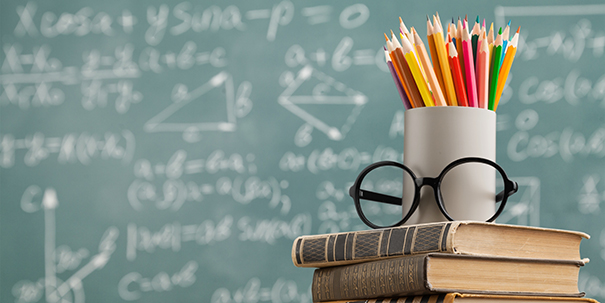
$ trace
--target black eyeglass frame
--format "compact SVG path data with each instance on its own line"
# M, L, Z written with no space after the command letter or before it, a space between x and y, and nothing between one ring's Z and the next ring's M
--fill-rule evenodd
M489 165L496 169L502 176L504 184L504 189L496 195L496 202L501 202L499 207L492 217L485 222L493 222L503 211L507 201L508 197L517 192L518 188L517 182L509 179L502 167L489 159L477 157L464 157L456 160L447 165L436 178L426 177L418 178L410 168L398 162L392 161L382 161L371 164L362 170L356 179L355 183L349 189L349 195L353 198L356 210L361 220L368 226L375 229L399 226L405 223L416 211L420 202L420 192L422 187L427 185L433 188L435 199L439 209L446 219L450 221L455 221L445 208L441 191L441 184L445 175L451 170L457 166L472 162L476 162ZM395 197L361 189L361 183L367 174L373 170L382 166L396 166L406 171L412 178L414 182L415 188L413 203L407 215L395 224L387 226L382 226L372 223L365 215L361 207L360 197L366 200L396 205L402 205L402 198Z

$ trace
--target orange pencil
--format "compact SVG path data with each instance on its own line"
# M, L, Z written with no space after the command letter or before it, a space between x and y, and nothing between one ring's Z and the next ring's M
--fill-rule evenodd
M433 36L436 49L438 56L442 74L444 81L444 89L446 100L450 106L457 106L458 104L454 84L450 70L450 66L447 51L442 33L441 23L437 21L436 17L434 17L433 24Z
M428 83L435 101L435 105L440 106L447 106L443 93L432 65L428 55L425 47L421 39L416 31L414 30L414 34L416 45L415 45L418 57L426 73Z
M388 41L387 46L391 56L393 64L396 66L399 71L401 76L401 80L405 90L408 95L412 107L424 107L423 101L417 86L416 85L410 69L404 57L401 47L397 48L390 42L385 33L385 37Z
M458 58L458 54L452 42L448 43L449 49L449 54L448 56L451 69L452 76L454 83L457 95L458 103L461 106L468 106L468 102L463 78L462 77L462 73Z
M510 42L505 55L499 74L497 88L494 105L494 111L496 110L508 76L516 53L518 41L518 37L520 29L520 26L517 31L514 35Z
M431 59L434 71L439 83L440 88L444 89L445 87L442 73L437 52L435 45L433 31L433 26L430 22L428 15L427 16L427 39L429 46L429 50L431 55Z
M408 88L405 82L404 83L403 75L394 52L393 53L394 48L391 41L389 39L385 32L385 37L387 49L387 53L388 53L394 68L402 86L404 90L404 92L412 108L416 107L415 106L414 102L412 101L410 93Z
M458 56L459 63L461 67L465 66L464 59L462 55L463 52L462 47L462 30L466 30L463 24L463 21L459 18L458 17L457 29L455 39L456 39L455 44L457 53L461 55ZM462 69L462 72L463 80L466 81L466 77L464 69Z

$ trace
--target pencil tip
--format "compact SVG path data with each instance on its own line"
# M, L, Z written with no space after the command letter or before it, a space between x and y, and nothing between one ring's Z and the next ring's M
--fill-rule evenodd
M391 31L391 35L394 36L394 34L392 30L389 31Z
M516 32L517 33L521 32L520 31L520 26L519 26Z
M403 22L401 17L399 17L400 24L401 23Z
M476 23L479 23L480 21L480 19L478 15L477 14Z
M383 45L383 46L384 51L388 51L387 50L386 46Z
M387 35L385 34L387 33L384 33L385 39L388 43L389 39Z
M508 26L512 25L511 24L512 19L511 21L510 19L507 25Z
M502 27L500 27L498 33L498 34L502 34Z

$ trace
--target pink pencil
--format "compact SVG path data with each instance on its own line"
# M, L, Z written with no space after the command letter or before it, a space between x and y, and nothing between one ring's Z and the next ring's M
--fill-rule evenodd
M464 64L466 79L466 84L469 107L478 107L477 90L474 62L473 61L473 53L471 40L469 34L467 30L462 30L462 45L464 60Z

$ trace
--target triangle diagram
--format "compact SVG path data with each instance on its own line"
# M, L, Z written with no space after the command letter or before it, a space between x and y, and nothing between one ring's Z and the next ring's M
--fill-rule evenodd
M145 132L182 132L194 130L199 131L235 131L236 125L236 121L234 113L234 85L231 75L225 72L220 72L198 88L180 93L178 100L171 104L155 116L147 121L144 126ZM200 123L199 120L206 120Z
M338 141L344 138L356 120L362 109L367 102L367 97L360 92L352 90L341 83L323 73L318 71L307 65L298 72L295 78L288 86L284 92L279 96L278 103L313 127L326 134L330 139ZM344 116L338 113L348 112Z

